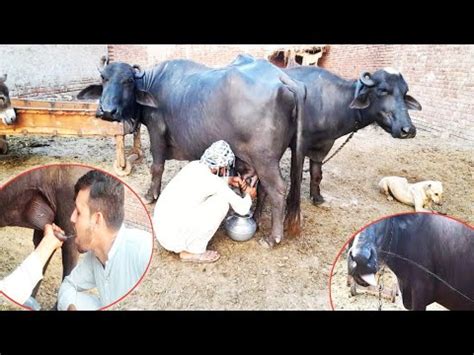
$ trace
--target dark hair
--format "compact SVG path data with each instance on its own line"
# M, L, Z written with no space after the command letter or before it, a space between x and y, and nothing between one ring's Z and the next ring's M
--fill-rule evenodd
M80 190L90 188L90 193L88 203L90 209L92 213L99 212L103 214L106 223L108 227L115 230L119 229L123 222L124 216L124 188L122 183L117 179L109 175L96 170L91 170L80 178L75 185L75 199Z

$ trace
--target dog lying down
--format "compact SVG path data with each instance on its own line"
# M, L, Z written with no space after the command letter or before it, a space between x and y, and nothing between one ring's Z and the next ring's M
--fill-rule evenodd
M379 183L380 192L384 193L390 201L394 198L403 203L415 207L415 212L426 211L433 211L432 202L441 205L441 200L443 192L442 182L438 181L424 181L412 184L408 182L406 178L405 178L395 176L383 177Z

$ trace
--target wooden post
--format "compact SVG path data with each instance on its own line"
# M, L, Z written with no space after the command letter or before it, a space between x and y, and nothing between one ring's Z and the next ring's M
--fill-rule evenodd
M117 167L119 167L123 169L125 169L126 165L125 152L125 146L124 142L125 138L123 135L117 135L115 136L116 144L116 157Z

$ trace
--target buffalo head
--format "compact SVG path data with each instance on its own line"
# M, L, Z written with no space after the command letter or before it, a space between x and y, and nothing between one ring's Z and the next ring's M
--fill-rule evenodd
M395 138L413 138L416 134L416 129L411 120L407 110L421 110L422 108L416 99L407 94L408 90L408 86L402 75L396 70L389 68L377 71L373 74L366 72L362 73L357 82L355 97L351 103L349 108L364 110L364 115L368 115L375 118L375 120L381 127Z
M356 235L352 244L347 257L348 267L348 272L359 285L366 287L370 285L376 286L375 275L380 266L379 253L383 240L385 224L385 221L381 221L368 227Z
M144 74L137 65L133 66L125 63L119 62L109 63L108 57L102 57L99 71L102 79L102 83L98 85L91 85L81 91L77 96L80 99L100 99L96 116L111 121L129 121L134 127L139 118L138 105L157 107L156 101L150 93L137 89L137 81L143 78Z

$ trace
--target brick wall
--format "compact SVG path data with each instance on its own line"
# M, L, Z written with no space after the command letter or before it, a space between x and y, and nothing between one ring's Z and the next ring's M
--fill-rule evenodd
M126 62L130 64L136 64L145 67L148 65L148 51L147 46L141 45L108 45L108 56L111 61L122 61Z
M442 135L474 142L474 46L451 45L332 45L324 58L320 61L320 65L346 78L355 78L364 70L372 71L387 66L393 67L401 71L409 86L409 93L417 99L423 107L422 112L413 111L409 112L416 126L420 129L429 131L437 135Z
M141 45L108 45L109 57L114 61L123 61L132 64L138 64L144 67L150 67L165 60L176 59L190 59L207 65L213 67L225 66L235 59L237 55L246 53L258 58L265 58L270 54L272 49L281 47L279 46L245 45L149 45L145 46Z
M417 127L441 135L474 141L474 46L446 45L331 45L320 61L319 65L347 78L356 78L363 69L371 71L388 66L395 67L402 72L410 87L410 94L417 98L424 110L420 112L411 111L411 115ZM259 58L267 58L272 51L289 46L238 45L53 45L0 45L0 72L8 73L7 84L10 88L12 97L25 97L46 96L59 93L75 92L92 83L98 82L97 67L101 55L108 53L112 61L123 61L148 67L167 59L187 58L215 67L227 65L239 54L247 53Z
M74 91L79 90L88 85L98 81L97 65L101 56L107 53L107 45L0 45L0 73L8 73L7 84L13 97L29 97Z
M162 52L159 46L154 47L150 46L149 51L149 60L151 65L167 59L176 59L180 58L193 60L207 65L213 67L219 67L227 65L235 59L240 54L250 54L257 58L264 58L267 52L263 46L239 45L186 45L182 46L169 46L165 52Z

